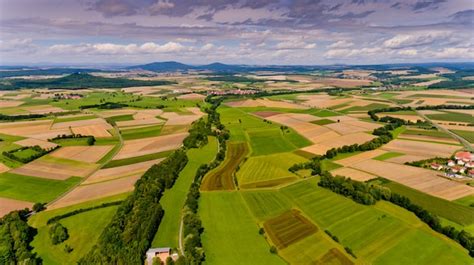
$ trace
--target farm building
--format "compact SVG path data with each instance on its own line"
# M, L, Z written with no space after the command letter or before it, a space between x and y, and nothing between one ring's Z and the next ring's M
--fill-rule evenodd
M457 152L455 155L455 159L459 161L457 162L461 161L465 163L468 162L474 161L474 154L471 153L466 151L460 151L462 152Z
M153 263L153 259L156 258L162 263L160 264L166 264L166 259L171 256L171 248L165 247L167 248L153 248L149 249L146 253L147 259L146 257L147 263L148 265L152 265Z
M443 166L439 164L435 163L433 163L430 165L432 169L438 170L442 170L443 168Z

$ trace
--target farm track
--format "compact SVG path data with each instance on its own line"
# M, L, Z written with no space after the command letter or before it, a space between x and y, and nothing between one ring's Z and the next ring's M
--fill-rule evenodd
M123 139L117 126L114 125L113 127L119 138L119 146L120 147L115 150L113 155L112 155L97 168L82 178L80 182L73 186L71 188L55 199L47 204L46 207L53 204L71 192L77 187L79 186L85 181L93 174L99 170L105 165L111 161L115 156L119 152L123 145Z

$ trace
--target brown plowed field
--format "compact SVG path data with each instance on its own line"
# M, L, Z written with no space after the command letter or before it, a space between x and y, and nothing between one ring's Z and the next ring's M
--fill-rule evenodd
M460 146L456 146L450 145L425 142L405 140L396 139L383 146L382 149L384 150L412 155L434 157L450 157L456 150L460 149Z
M0 218L12 211L17 210L21 210L27 208L31 209L34 203L30 202L22 201L11 199L4 198L0 198Z
M37 145L44 149L56 148L57 144L50 142L42 140L32 138L28 138L16 142L14 143L23 146L35 146Z
M361 181L363 182L372 179L377 178L377 176L358 170L351 168L343 167L345 168L339 168L332 171L331 172L332 174L336 176L338 175L350 178L354 180Z
M104 156L111 150L112 150L113 146L66 146L59 149L50 154L55 157L81 161L83 162L94 163L100 160Z

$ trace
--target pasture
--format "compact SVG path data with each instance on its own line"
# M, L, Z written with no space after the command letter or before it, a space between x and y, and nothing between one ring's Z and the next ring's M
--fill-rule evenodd
M168 246L174 248L178 248L178 240L182 209L190 186L194 179L197 169L203 164L211 163L217 153L217 139L214 137L209 137L209 141L207 145L198 149L191 149L187 152L188 162L184 168L179 174L179 176L171 189L166 190L160 200L160 203L165 213L158 230L152 242L152 247Z
M204 229L202 236L202 241L204 249L206 249L206 260L205 264L211 265L218 264L236 265L247 264L267 264L271 265L286 264L279 256L269 252L270 247L263 236L259 235L258 231L258 227L253 218L239 192L203 192L200 199L199 214L201 218Z
M145 138L159 136L161 132L161 130L163 126L161 125L153 125L155 126L150 126L137 128L133 129L122 129L120 132L124 140L131 140Z
M302 216L300 212L294 209L285 212L278 216L265 221L263 225L266 233L278 249L282 249L305 238L317 232L318 228L312 223L303 216Z
M450 130L454 133L458 135L466 140L470 143L474 143L474 132L470 131L460 130Z
M474 123L474 118L472 115L464 113L457 112L443 111L443 113L435 114L427 114L426 116L431 119L434 120L446 121L453 122L459 122Z
M2 173L0 176L0 196L3 197L32 202L48 202L54 199L79 182L80 178L76 177L72 177L65 180L56 180L20 175L12 173Z
M129 194L121 194L115 196L54 210L41 212L31 217L28 222L32 226L36 228L38 232L31 244L34 252L38 253L42 258L44 264L60 265L61 264L75 263L84 255L88 252L97 240L102 231L111 220L118 206L111 206L104 208L97 209L85 212L60 220L59 222L67 228L70 237L64 242L58 245L52 245L49 235L49 227L46 223L50 218L80 209L92 207L108 202L112 202L122 200L126 198ZM67 253L64 250L65 243L73 248L73 252Z
M241 165L239 170L236 174L239 186L242 188L249 188L274 186L294 180L298 179L298 176L288 171L288 168L297 163L301 163L307 161L302 157L292 153L279 153L277 154L262 156L254 156L250 157Z
M109 162L102 167L102 169L112 168L122 166L130 165L147 161L163 158L167 157L167 156L173 152L173 150L168 150L170 151L165 151L141 156L137 156L128 158L113 160Z

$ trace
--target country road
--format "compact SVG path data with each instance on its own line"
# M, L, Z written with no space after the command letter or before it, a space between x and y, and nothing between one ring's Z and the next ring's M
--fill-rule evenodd
M417 110L415 110L418 115L426 120L430 122L439 130L449 134L456 139L468 150L472 152L474 152L474 149L471 144L466 140L460 136L441 126L432 121L425 115L419 111Z

